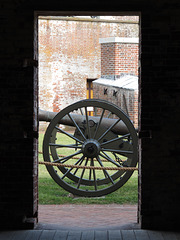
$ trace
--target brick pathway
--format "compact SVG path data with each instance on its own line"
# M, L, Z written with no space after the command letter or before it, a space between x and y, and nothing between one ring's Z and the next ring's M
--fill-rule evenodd
M81 230L86 229L92 229L96 230L101 229L138 229L137 218L137 205L124 205L112 204L110 205L39 205L39 224L37 229L73 229Z

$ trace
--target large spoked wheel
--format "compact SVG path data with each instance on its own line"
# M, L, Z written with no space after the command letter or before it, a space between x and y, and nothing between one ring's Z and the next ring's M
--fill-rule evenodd
M133 173L133 171L125 171L123 167L135 167L137 163L137 135L133 125L125 113L119 108L113 104L103 100L90 99L77 102L67 107L60 112L55 117L50 123L45 134L43 144L43 154L45 162L59 163L64 164L60 167L47 165L47 169L54 181L66 190L76 195L91 197L95 197L108 194L123 186ZM107 167L107 169L96 169L76 168L66 165L84 166ZM109 170L108 167L119 167L123 170Z

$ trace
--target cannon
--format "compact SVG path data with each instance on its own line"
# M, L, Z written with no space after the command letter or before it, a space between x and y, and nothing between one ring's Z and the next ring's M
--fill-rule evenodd
M99 197L115 191L126 183L131 176L137 164L137 132L128 116L117 106L104 100L96 99L87 99L72 104L58 113L50 112L39 110L39 121L45 121L50 122L45 133L43 143L43 154L44 162L49 173L56 183L63 188L75 195L87 197Z

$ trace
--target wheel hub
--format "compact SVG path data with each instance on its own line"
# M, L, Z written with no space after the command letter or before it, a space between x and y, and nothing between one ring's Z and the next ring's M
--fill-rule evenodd
M91 158L97 157L99 155L100 151L100 146L99 142L93 139L89 139L85 141L82 148L84 156Z

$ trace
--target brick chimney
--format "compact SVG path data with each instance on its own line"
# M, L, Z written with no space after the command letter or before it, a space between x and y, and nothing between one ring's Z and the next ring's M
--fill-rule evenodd
M138 52L139 44L138 38L129 38L113 37L110 37L106 38L100 38L99 41L101 45L101 78L115 79L121 78L119 77L126 74L131 75L138 76Z

